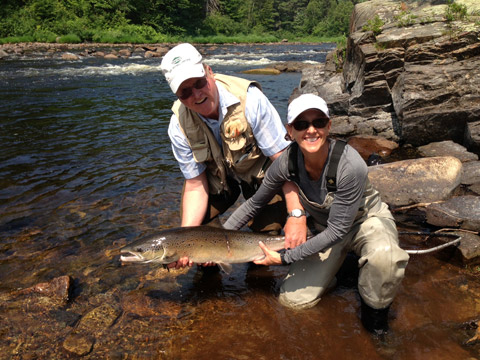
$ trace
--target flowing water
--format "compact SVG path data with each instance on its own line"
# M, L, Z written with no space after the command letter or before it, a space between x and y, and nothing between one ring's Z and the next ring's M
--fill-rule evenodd
M277 304L276 295L287 269L283 267L262 268L236 264L230 275L220 273L204 274L196 269L169 272L153 265L120 265L117 249L141 236L179 225L179 198L183 180L170 149L167 133L171 104L174 98L160 72L160 59L145 59L139 56L127 59L107 60L91 57L72 62L39 55L0 62L0 316L0 359L71 358L75 356L64 348L67 341L90 344L91 348L85 358L142 359L331 359L471 359L479 357L479 346L466 343L474 334L480 311L480 286L474 276L449 260L449 251L435 256L412 256L406 276L391 312L391 333L385 341L375 339L365 332L359 322L359 300L355 282L355 266L345 267L337 287L312 309L295 312ZM300 73L286 73L276 76L245 76L240 71L282 61L323 62L332 44L223 46L206 49L206 61L217 72L258 80L284 120L289 96L300 80ZM57 307L40 303L38 299L20 299L10 296L14 292L63 275L74 278L74 291L68 304ZM113 316L97 316L92 326L92 311L109 308ZM402 238L403 245L417 246L413 238Z

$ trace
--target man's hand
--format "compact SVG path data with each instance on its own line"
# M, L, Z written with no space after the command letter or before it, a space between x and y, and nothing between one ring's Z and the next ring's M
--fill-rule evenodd
M286 249L290 248L294 248L306 242L307 238L307 225L306 216L302 216L298 218L294 217L288 217L284 228L285 236L285 247Z
M167 265L168 268L173 268L178 269L188 267L186 266L192 267L194 263L192 262L194 261L189 260L189 258L185 256L185 257L180 258L177 262L174 262ZM213 262L206 262L208 263L197 264L200 266L207 267L214 266L217 264Z
M260 248L261 248L265 255L265 258L264 258L260 260L255 260L254 263L258 265L281 265L282 263L280 255L278 252L270 250L264 243L260 241L259 244Z
M176 261L178 262L174 262L167 265L168 268L173 268L177 269L184 268L187 266L191 267L193 265L193 261L190 261L188 257L185 256Z

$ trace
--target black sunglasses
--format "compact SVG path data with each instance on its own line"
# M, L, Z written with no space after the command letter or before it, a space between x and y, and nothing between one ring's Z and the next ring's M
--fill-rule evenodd
M297 120L292 123L292 127L293 126L295 130L300 131L308 129L312 124L316 129L320 129L325 127L328 123L329 122L329 118L324 117L315 119L311 122L304 120Z
M193 88L197 89L198 90L204 88L207 84L207 79L206 77L202 77L195 82L192 87L184 88L178 96L179 99L184 100L188 99L192 94L193 92Z

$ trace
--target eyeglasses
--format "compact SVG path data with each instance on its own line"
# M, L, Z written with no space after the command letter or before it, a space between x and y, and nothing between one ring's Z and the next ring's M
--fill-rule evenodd
M203 88L207 85L207 81L208 82L206 77L202 77L195 82L192 87L184 88L178 96L178 98L182 100L186 100L191 96L193 92L193 88L197 89L198 90Z
M300 131L308 129L312 124L316 129L320 129L325 127L328 123L329 122L329 118L323 117L315 119L311 122L304 120L298 120L293 122L292 125L293 126L295 130Z

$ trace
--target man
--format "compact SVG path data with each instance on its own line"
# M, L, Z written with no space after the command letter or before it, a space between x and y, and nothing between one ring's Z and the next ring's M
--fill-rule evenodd
M181 214L181 226L194 226L208 223L235 203L241 191L246 199L252 196L263 179L264 173L270 164L290 143L285 139L286 131L277 112L262 92L258 83L236 77L214 74L211 68L202 62L202 56L191 44L185 43L172 48L162 59L161 69L173 92L178 98L172 108L173 113L168 131L173 151L185 179L182 195ZM255 231L279 231L285 222L285 204L279 194L249 226ZM288 244L293 247L306 240L305 219L300 217L294 219L290 216L285 228ZM289 211L301 208L296 187L288 182L283 189ZM192 264L184 257L175 264L177 268Z

